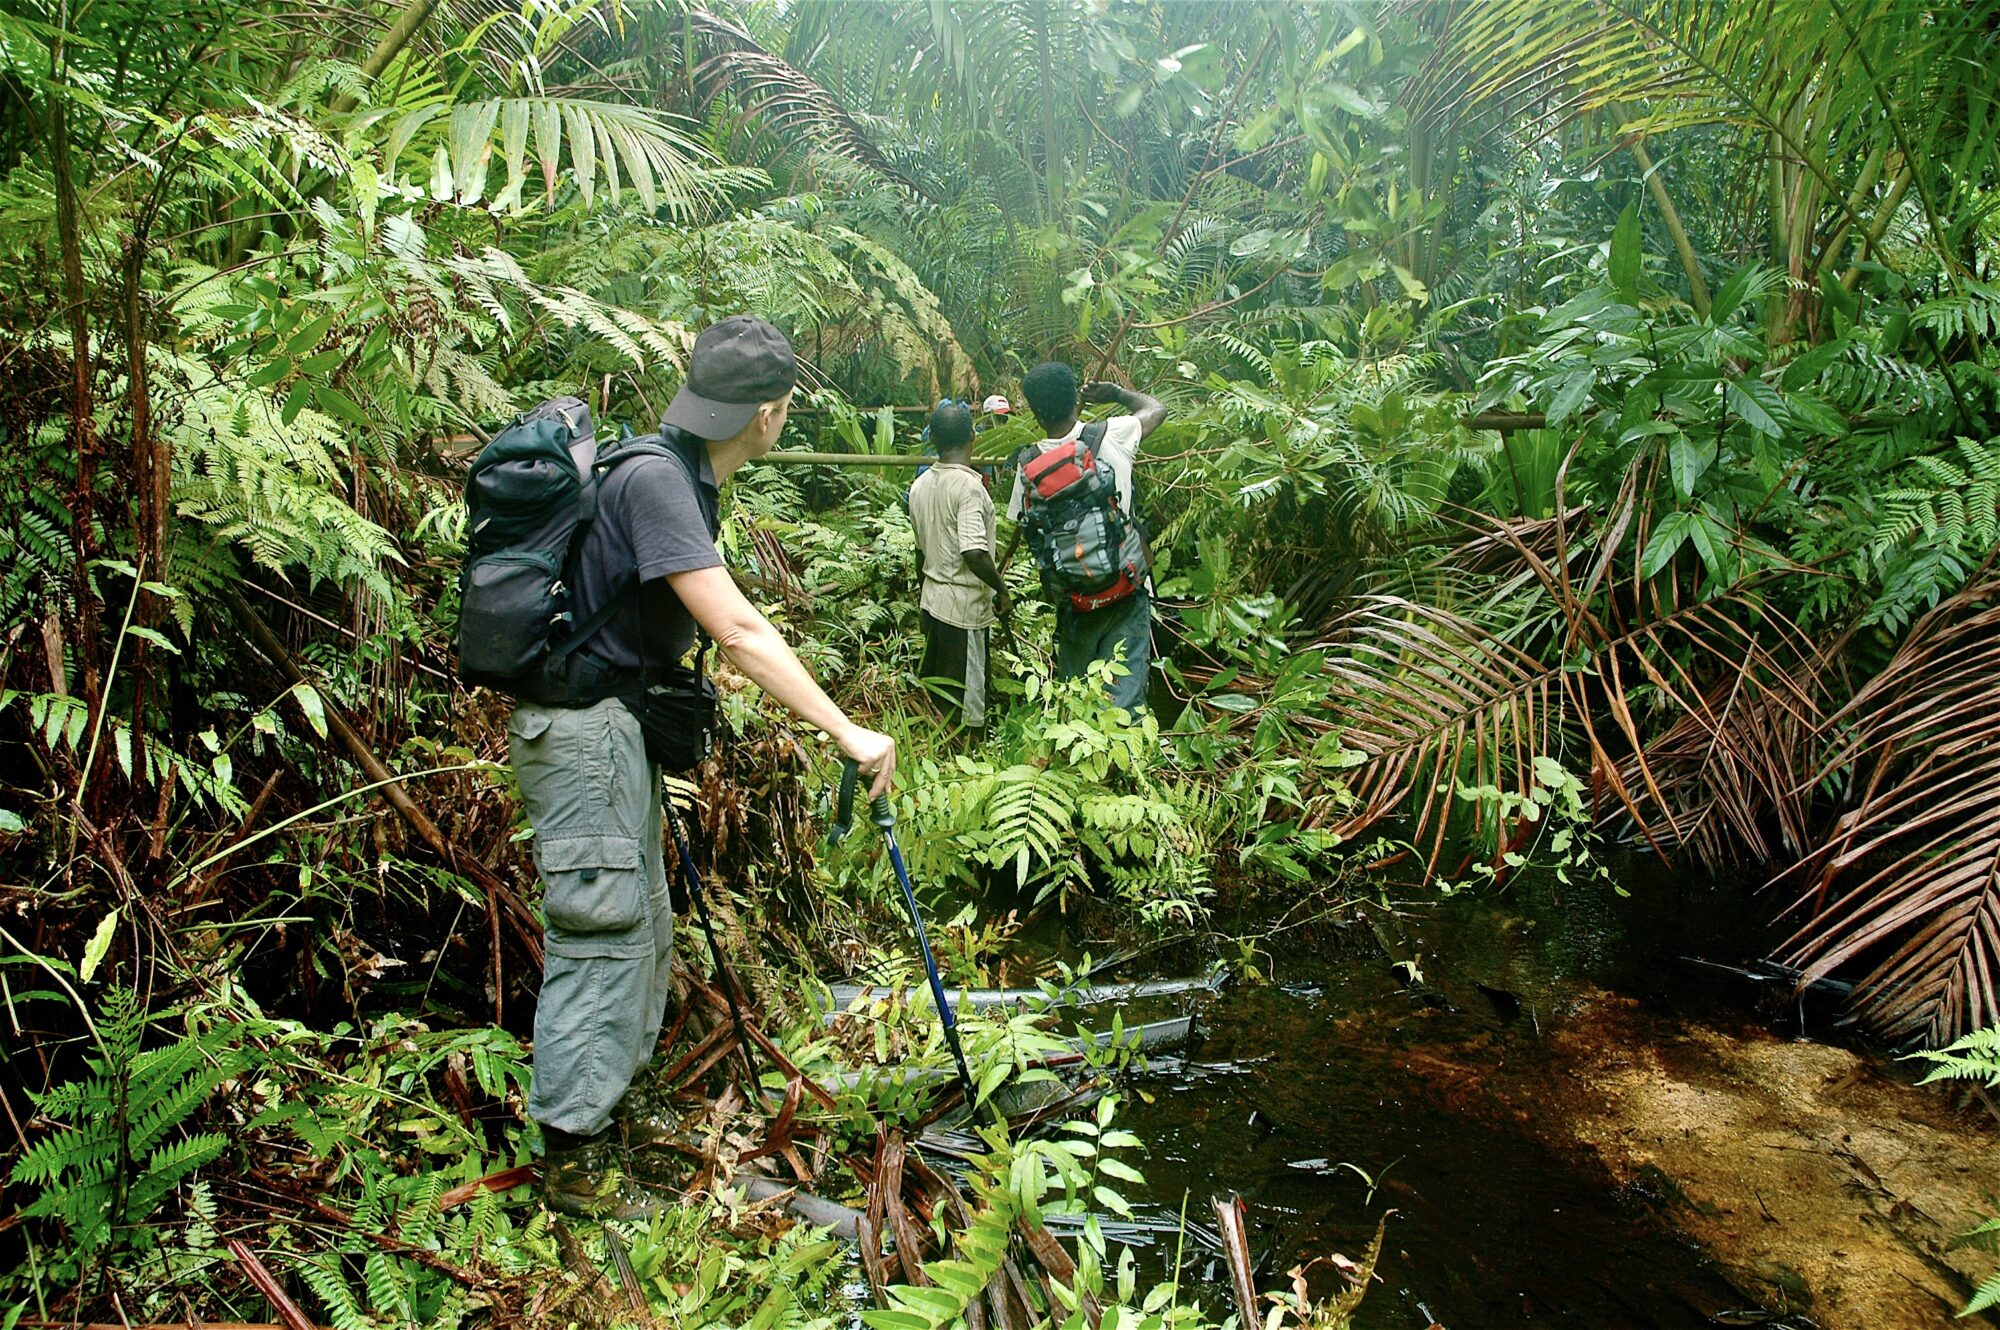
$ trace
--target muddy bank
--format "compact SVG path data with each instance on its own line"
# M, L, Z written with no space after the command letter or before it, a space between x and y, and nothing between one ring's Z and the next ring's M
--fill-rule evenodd
M1497 1074L1488 1080L1498 1102L1549 1131L1563 1127L1578 1147L1589 1150L1612 1178L1698 1242L1747 1300L1776 1312L1803 1311L1826 1330L1896 1330L1944 1325L1995 1261L1988 1253L1948 1250L1952 1236L1971 1226L2000 1184L2000 1132L1983 1104L1962 1108L1963 1088L1916 1087L1892 1078L1873 1060L1843 1048L1779 1038L1755 1027L1732 1029L1664 1022L1632 997L1598 991L1579 995L1579 1006L1550 1032L1551 1063L1564 1085Z

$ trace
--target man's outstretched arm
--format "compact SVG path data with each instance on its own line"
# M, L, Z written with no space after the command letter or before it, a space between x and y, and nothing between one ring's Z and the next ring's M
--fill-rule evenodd
M1117 403L1140 422L1140 438L1146 437L1166 419L1167 411L1165 405L1153 397L1108 381L1097 381L1084 386L1080 399L1087 404Z
M743 673L799 718L825 731L845 755L855 760L869 781L869 797L888 793L897 758L893 739L855 724L822 690L774 627L743 596L724 568L718 566L674 574L641 584L640 608L647 617L660 617L670 606L670 598L662 598L660 581L671 587L671 593Z

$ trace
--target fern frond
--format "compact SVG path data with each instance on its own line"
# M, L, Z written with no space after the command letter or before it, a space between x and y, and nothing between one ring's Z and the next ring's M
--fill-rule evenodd
M1941 1080L1977 1080L1992 1088L2000 1088L2000 1026L1990 1026L1968 1033L1942 1049L1919 1051L1911 1056L1932 1063L1932 1068L1919 1083L1926 1084Z

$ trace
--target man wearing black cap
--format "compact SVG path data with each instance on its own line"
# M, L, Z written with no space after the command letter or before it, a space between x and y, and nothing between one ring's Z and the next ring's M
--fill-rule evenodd
M893 739L855 725L814 681L778 633L736 588L715 548L720 482L773 447L785 422L797 372L785 334L761 319L741 314L712 325L696 339L684 385L666 412L660 434L677 457L638 457L608 471L598 491L596 515L577 551L571 609L578 622L613 602L623 606L577 650L583 675L606 680L604 697L577 706L518 705L510 724L510 754L536 841L547 925L545 972L537 1013L530 1113L544 1129L544 1196L556 1210L597 1217L636 1218L660 1209L660 1201L612 1179L620 1142L609 1129L616 1119L625 1148L663 1143L673 1128L626 1093L652 1056L667 1007L673 921L663 855L660 771L648 758L639 722L617 695L662 665L680 662L703 630L743 673L796 715L827 733L865 775L872 795L888 791L896 762Z

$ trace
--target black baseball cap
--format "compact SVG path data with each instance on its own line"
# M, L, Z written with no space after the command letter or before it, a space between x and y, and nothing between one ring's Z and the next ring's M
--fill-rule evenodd
M744 428L760 404L782 398L794 388L797 377L796 361L789 339L778 328L756 316L745 314L728 317L705 329L695 340L685 381L662 418L664 422L711 441L731 438Z

